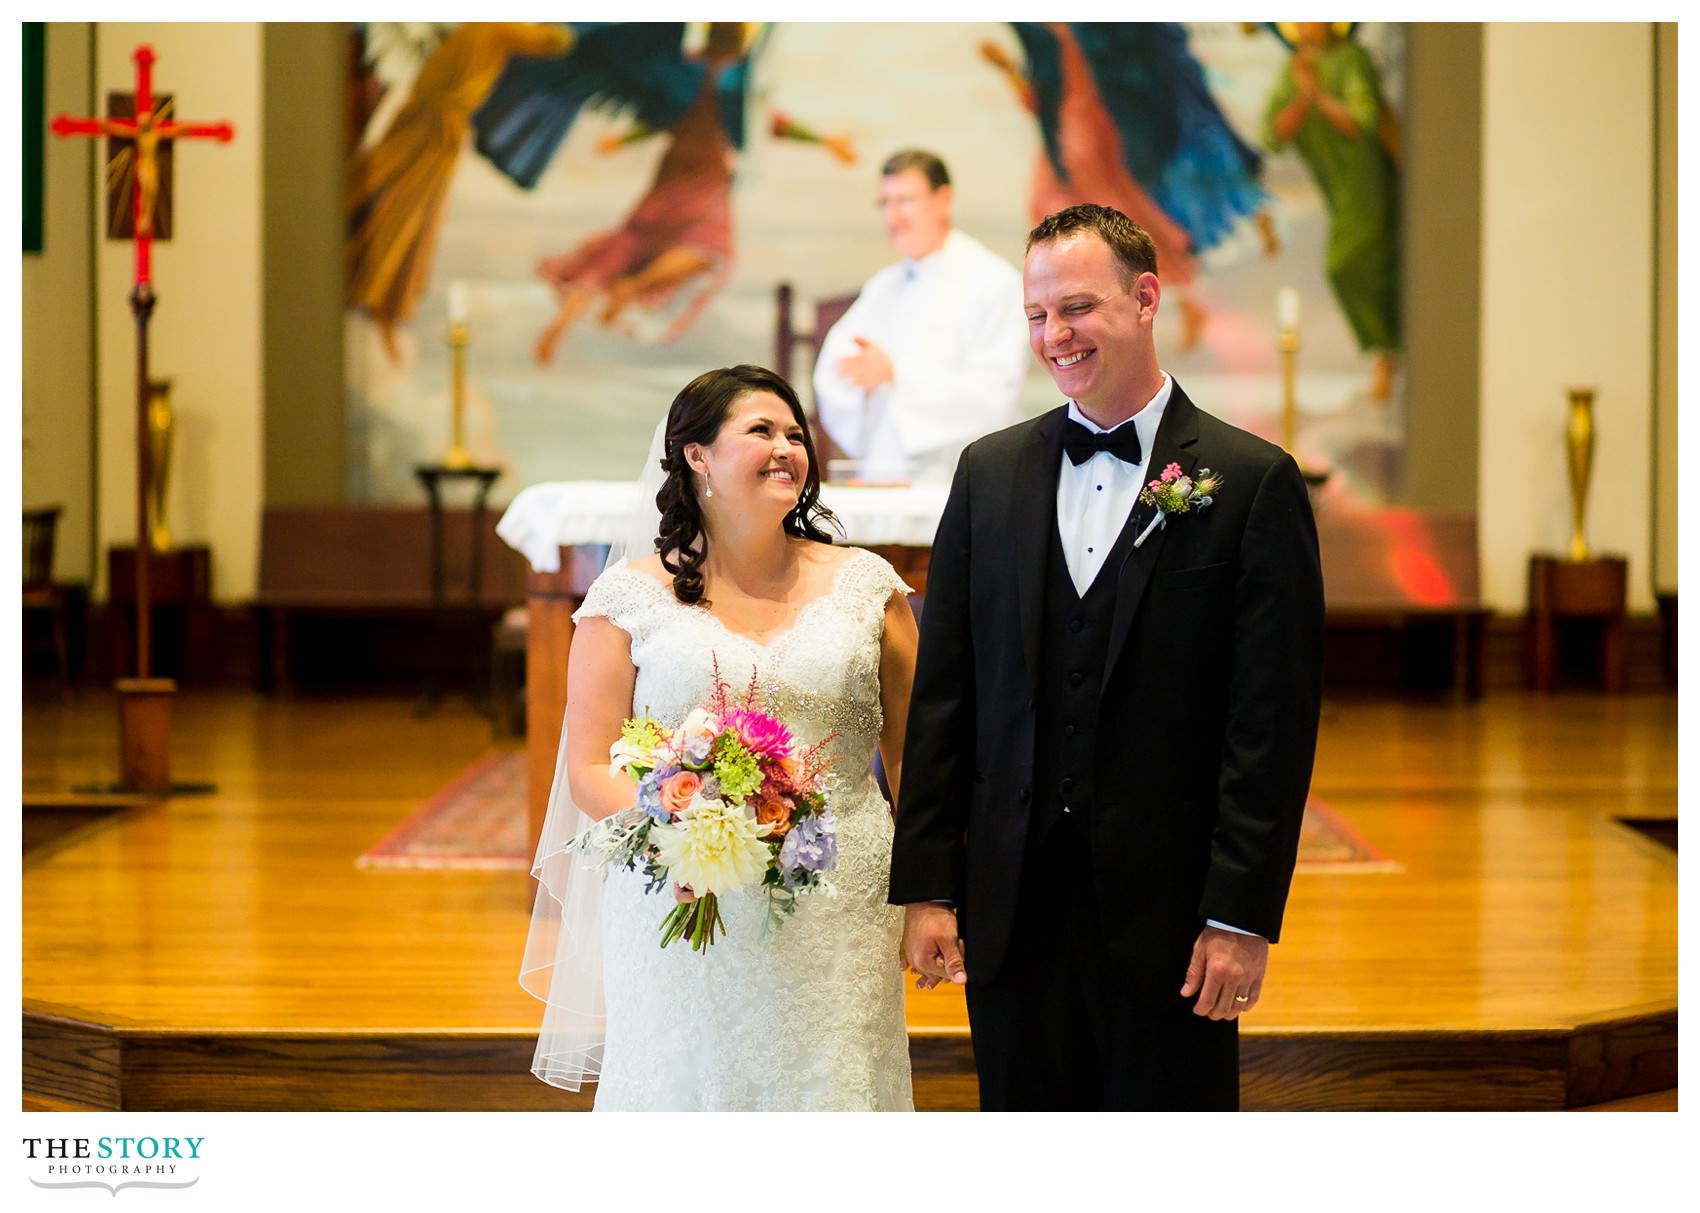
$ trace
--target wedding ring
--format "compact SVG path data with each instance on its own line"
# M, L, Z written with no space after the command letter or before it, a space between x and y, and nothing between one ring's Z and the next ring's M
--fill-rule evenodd
M1249 996L1245 995L1235 995L1233 1000L1237 1003L1245 1003L1249 1002Z

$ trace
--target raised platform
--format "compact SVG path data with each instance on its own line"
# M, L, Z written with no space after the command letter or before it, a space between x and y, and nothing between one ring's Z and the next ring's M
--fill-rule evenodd
M252 695L184 694L173 769L218 782L217 794L128 809L25 857L22 888L23 1100L25 1107L145 1110L576 1109L590 1100L542 1086L527 1073L538 1008L514 980L527 897L514 871L361 871L353 860L486 748L487 722L460 704L419 721L406 700L286 703ZM1300 873L1262 1004L1243 1028L1244 1106L1271 1109L1558 1109L1616 1100L1676 1086L1676 854L1614 819L1676 817L1675 696L1493 696L1475 703L1326 702L1315 789L1401 870ZM109 698L25 704L25 797L98 779L112 724ZM910 992L909 1013L918 1107L973 1108L977 1098L959 991Z

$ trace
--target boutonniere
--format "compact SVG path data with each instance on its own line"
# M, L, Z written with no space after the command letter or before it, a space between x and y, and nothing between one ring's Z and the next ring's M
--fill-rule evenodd
M1214 494L1220 490L1224 479L1207 468L1201 468L1196 479L1186 476L1177 463L1171 463L1163 469L1159 479L1152 480L1140 494L1140 501L1147 505L1154 505L1158 511L1135 541L1135 548L1139 547L1159 525L1165 525L1169 515L1204 509L1212 504Z

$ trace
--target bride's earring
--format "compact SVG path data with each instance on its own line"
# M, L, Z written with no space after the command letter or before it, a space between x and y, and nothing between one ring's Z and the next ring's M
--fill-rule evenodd
M708 473L705 471L703 475L705 490L704 494L706 498L712 499L714 494Z

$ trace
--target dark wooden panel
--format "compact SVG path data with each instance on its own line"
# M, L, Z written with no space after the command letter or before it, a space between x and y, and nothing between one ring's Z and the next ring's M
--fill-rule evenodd
M425 508L374 506L268 506L262 515L258 599L263 602L296 605L428 605L430 601L431 545L430 513ZM501 510L487 510L481 542L481 599L484 603L515 605L524 599L527 568L524 558L500 539L493 530ZM452 604L466 600L470 561L473 511L448 507L444 512L444 580L446 600Z
M979 1092L971 1039L965 1034L911 1035L909 1045L912 1069L915 1107L919 1111L977 1111L979 1107Z
M1556 1110L1565 1107L1566 1051L1563 1032L1342 1033L1266 1036L1246 1034L1241 1039L1242 1107L1248 1110L1398 1110L1421 1111L1458 1110Z
M61 1104L82 1109L122 1110L120 1087L121 1046L112 1032L96 1027L58 1022L25 1013L22 1026L22 1089L45 1104Z
M588 1110L593 1092L568 1093L540 1082L528 1072L536 1039L469 1035L360 1037L348 1036L289 1037L180 1035L137 1037L126 1041L123 1078L125 1110L334 1111L385 1111Z
M1587 1025L1577 1029L1570 1041L1567 1104L1574 1107L1676 1088L1678 1070L1678 1018L1675 1008L1652 1014Z

